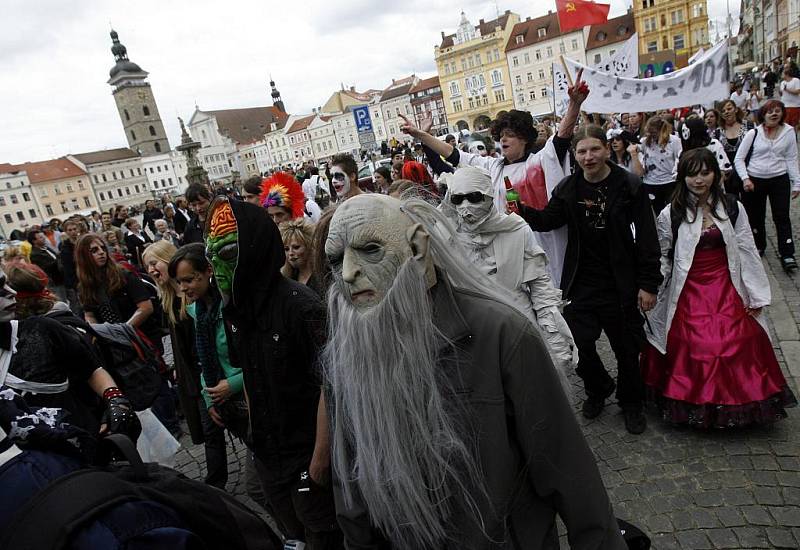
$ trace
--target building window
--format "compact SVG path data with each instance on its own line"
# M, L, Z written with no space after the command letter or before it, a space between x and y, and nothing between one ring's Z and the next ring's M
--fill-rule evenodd
M546 28L539 28L537 31L538 38L542 38L546 36Z
M559 50L561 54L566 53L566 47L564 43L562 41L559 45Z
M594 64L596 65L600 63L601 61L601 54L597 53L594 56Z
M504 89L500 89L495 91L495 101L497 102L501 102L505 101Z
M101 174L101 175L103 182L107 182L107 177L105 173Z
M535 53L535 58L538 62L539 61L542 59L541 50L536 50Z
M547 97L548 95L548 90L546 87L541 89L541 97Z
M684 37L683 33L678 35L673 36L673 45L675 50L683 49L685 46L684 41Z
M13 223L13 219L11 215L10 214L6 214L4 215L5 221L8 225L9 224Z
M127 187L126 186L125 191L128 196L131 195L131 192L129 187Z
M538 76L539 80L543 80L545 77L545 73L543 68L540 68L538 72Z
M650 53L656 52L658 50L657 43L656 41L651 41L647 43L647 52Z
M462 105L461 100L456 100L452 102L453 112L458 112L462 111Z
M22 193L23 200L26 202L30 201L30 195L27 193Z
M29 209L28 211L29 217L33 219L34 218L36 217L36 211L33 209Z
M548 58L551 58L553 55L552 47L550 46L549 45L546 49L546 54Z
M458 82L454 81L450 83L450 88L451 96L456 96L460 95L460 91L459 87Z
M671 16L672 24L675 25L679 24L683 22L683 14L682 10L676 10L672 12L671 11Z
M106 200L104 192L100 192L99 194L101 201L105 201Z
M572 39L571 44L571 49L573 50L577 50L578 48L578 43L577 39Z
M135 187L135 191L137 194L140 193L140 189L138 184L133 187Z
M61 201L60 204L60 208L61 206L62 213L66 213L69 211L68 209L65 201Z
M525 53L523 57L523 60L524 64L529 64L530 62L530 57L529 53Z
M93 176L94 182L97 184L99 184L99 180L96 174L94 175Z
M70 205L72 208L72 210L78 210L80 207L77 199L74 198L70 200Z
M525 97L524 94L520 93L518 96L517 101L518 99L518 104L522 105L525 101Z
M524 36L522 35L517 35L515 38L516 44L522 44L524 41Z
M130 116L127 110L125 108L123 111L126 121L130 121Z
M533 81L533 74L529 72L526 76L527 78L527 82L529 82Z
M521 85L522 83L522 79L521 75L517 75L516 74L515 79L516 84Z
M12 204L18 204L18 199L16 195L11 193L10 198Z
M21 211L17 211L16 214L19 221L23 221L25 220L24 213Z
M84 190L85 188L85 184L79 180L78 183L78 189L80 190Z
M85 206L87 207L91 207L91 202L89 197L88 196L84 196L83 198Z
M6 201L4 196L0 196L0 206L4 206L6 205Z
M46 204L45 207L47 215L50 216L54 215L54 212L50 204Z
M703 4L694 4L692 8L692 16L693 18L700 17L703 15Z
M156 136L156 132L154 126L150 125L149 128L150 137L151 136Z
M161 147L160 143L156 142L154 145L154 148L155 152L161 152Z
M150 116L150 112L149 107L145 105L144 107L143 105L143 112L144 116Z
M503 84L502 79L502 73L498 70L493 70L491 74L492 84L494 86L499 86Z
M512 64L514 67L518 66L519 62L518 58L517 56L513 56L512 59Z
M54 185L54 191L56 195L61 194L61 192L60 188L56 185L55 187Z
M137 139L136 136L135 132L132 130L130 131L132 139L133 140L135 141Z
M135 174L133 169L131 169L133 168L129 169L130 175L131 177L135 177Z
M537 98L536 97L535 91L531 90L529 94L529 97L531 101L533 101Z
M43 197L43 198L48 196L48 192L46 188L42 188L40 192L40 196ZM0 198L2 198L1 196Z

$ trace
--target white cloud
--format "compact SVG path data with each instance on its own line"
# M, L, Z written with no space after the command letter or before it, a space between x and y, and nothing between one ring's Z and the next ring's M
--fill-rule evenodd
M196 103L205 110L270 105L268 79L271 73L290 112L303 113L323 104L340 84L361 89L386 87L392 80L415 72L422 77L435 74L433 47L440 41L440 31L454 32L463 8L472 22L496 17L496 8L509 9L525 17L545 14L548 7L529 0L512 0L507 2L420 0L388 3L365 0L285 2L270 0L193 1L123 0L113 1L3 0L3 20L8 22L0 36L0 70L4 85L0 87L3 127L0 137L0 163L43 159L64 154L124 146L126 142L107 80L114 61L110 52L109 23L118 31L131 59L146 70L172 145L180 143L177 116L190 117ZM709 0L711 17L723 20L726 12L723 0ZM611 0L613 17L626 11L625 0Z

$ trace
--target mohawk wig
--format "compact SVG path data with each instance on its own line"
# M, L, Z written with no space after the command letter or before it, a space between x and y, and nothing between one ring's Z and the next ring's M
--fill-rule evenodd
M278 172L270 177L263 180L261 186L260 203L263 208L274 206L286 208L291 212L292 219L298 218L302 216L304 211L305 197L302 188L295 178L288 174L283 172Z

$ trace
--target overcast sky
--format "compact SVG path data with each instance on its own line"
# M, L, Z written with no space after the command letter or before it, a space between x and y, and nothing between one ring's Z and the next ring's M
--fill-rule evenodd
M555 6L554 0L511 0L492 2L473 0L403 0L395 2L360 0L278 2L271 0L186 1L0 0L0 18L4 23L0 39L0 112L3 122L0 132L0 162L22 163L76 153L127 146L108 81L108 72L114 64L109 33L112 24L128 51L129 58L150 73L149 79L172 146L179 144L178 115L188 121L196 106L208 110L271 105L268 82L273 75L289 113L306 113L323 104L342 83L361 89L388 87L392 79L415 73L423 78L436 74L433 49L440 39L440 31L455 32L462 8L474 24L509 9L525 17L542 15ZM727 0L708 0L710 16L724 26ZM612 0L611 17L625 13L629 0ZM730 0L735 22L738 18L739 0Z

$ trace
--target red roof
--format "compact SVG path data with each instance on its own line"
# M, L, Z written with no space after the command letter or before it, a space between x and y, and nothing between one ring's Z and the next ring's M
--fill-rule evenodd
M289 115L273 106L268 107L261 107L206 111L202 112L215 116L220 132L236 142L241 144L253 142L263 138L264 134L270 132L272 123L276 123L279 129L284 126Z
M62 157L57 159L37 162L29 162L17 167L26 170L30 183L38 183L63 179L84 175L87 175L84 171L65 157Z
M635 32L634 19L631 11L621 16L611 19L604 23L591 26L587 39L586 50L592 49L628 40Z
M506 48L506 52L511 51L529 46L561 36L561 34L556 13L550 13L543 16L526 20L516 24L512 30ZM539 29L545 28L544 36L539 37ZM523 37L520 42L517 37Z
M306 129L316 116L312 114L295 120L286 132L287 134L299 131Z
M88 153L74 154L73 156L85 165L89 165L128 159L133 158L137 158L140 156L135 152L128 148L118 148L116 149L97 151Z
M24 170L24 167L16 165L5 163L0 163L0 173L13 173L18 172Z
M420 80L415 86L410 89L409 93L413 93L440 86L439 75L422 80Z

